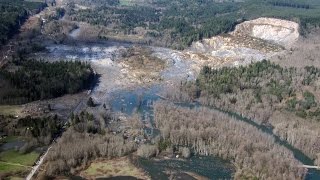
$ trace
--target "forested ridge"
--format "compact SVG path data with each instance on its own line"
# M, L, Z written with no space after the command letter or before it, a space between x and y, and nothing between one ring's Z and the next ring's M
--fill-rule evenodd
M45 3L36 2L32 2L21 0L1 0L0 3L0 45L2 45L12 36L16 33L18 32L19 28L22 24L27 18L30 14L33 14L38 12L45 7Z
M77 0L75 2L91 8L77 9L74 4L70 4L67 13L71 20L82 21L88 22L93 25L103 26L107 28L101 31L101 38L123 35L133 35L144 36L144 43L156 43L160 45L181 49L188 47L193 42L219 34L231 31L240 22L261 17L273 17L296 21L301 25L301 34L309 30L309 29L320 25L320 18L319 14L320 10L319 2L312 0L303 1L271 0L248 0L241 2L226 1L222 3L210 0L183 0L173 1L169 0L153 1L133 1L129 4L125 4L121 1L89 1Z
M82 62L61 61L49 63L51 62L32 60L15 60L13 70L0 69L0 81L1 79L0 104L20 104L37 100L58 97L67 94L77 93L82 90L90 87L93 77L93 73L90 65Z
M230 31L233 27L235 25L236 17L232 16L223 16L219 17L215 15L233 12L239 8L228 3L224 4L217 4L212 1L201 2L195 1L155 1L149 7L148 5L144 6L140 4L136 6L131 6L123 7L119 4L111 6L109 5L104 5L98 6L93 9L88 9L76 10L73 8L68 12L71 20L84 21L94 25L113 26L113 32L119 31L127 35L132 34L138 34L134 28L141 27L147 30L146 36L150 38L154 38L169 46L176 48L183 48L189 46L192 42L200 39L203 37L208 37ZM211 27L215 25L215 29Z

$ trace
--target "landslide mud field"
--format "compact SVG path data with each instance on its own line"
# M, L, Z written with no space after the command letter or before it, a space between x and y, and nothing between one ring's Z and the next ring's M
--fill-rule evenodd
M98 73L102 75L100 83L96 89L97 91L108 92L114 88L121 87L128 87L132 85L139 84L154 83L155 79L151 79L147 76L158 76L156 81L168 82L194 79L204 65L208 65L214 67L247 65L245 64L270 58L287 52L286 49L296 42L299 37L298 30L299 26L294 22L270 18L261 18L251 21L247 21L236 26L235 31L228 34L217 36L193 43L190 48L183 51L179 51L166 48L138 45L117 42L87 43L57 44L47 45L48 52L40 55L43 58L53 60L73 60L86 61L90 62ZM150 66L158 66L149 62L162 60L165 66L152 72ZM72 39L77 40L82 30L81 26L69 34ZM126 63L125 59L129 62L135 62L141 59L148 64L141 67L133 67L138 65L138 63ZM142 77L140 73L147 71ZM135 54L132 55L133 52L140 52Z
M130 88L140 86L147 86L160 83L173 83L188 79L195 79L198 69L196 69L196 63L185 57L182 52L164 48L141 46L136 46L131 44L119 43L109 43L107 44L83 44L75 46L67 45L54 45L47 47L49 53L41 54L45 59L56 60L69 60L84 61L90 63L97 74L101 75L98 85L95 87L94 92L96 99L101 99L101 98L115 90ZM129 51L135 51L133 53Z
M291 46L298 38L298 24L288 21L269 18L260 18L252 21L247 21L238 25L235 29L235 31L228 34L217 36L193 43L188 49L181 51L160 47L156 47L118 42L109 42L89 43L77 42L82 30L81 26L69 34L70 38L74 39L77 43L61 44L51 44L47 46L47 52L39 54L36 56L50 61L61 60L84 61L91 64L95 72L100 76L99 81L91 94L96 101L101 104L107 102L111 93L122 90L134 89L140 87L149 87L155 85L167 86L173 85L184 81L195 80L202 67L206 65L217 68L225 66L235 66L246 65L252 62L260 61L264 59L269 59L279 55L288 53L287 47Z
M235 66L246 65L258 61L287 53L286 46L283 46L282 36L287 37L288 45L296 40L297 27L295 23L273 19L261 18L256 20L245 22L237 26L234 32L193 43L191 47L182 51L159 47L120 42L102 41L94 43L85 43L81 41L75 43L63 44L48 44L46 52L37 55L37 57L51 61L65 60L70 61L78 61L90 63L95 73L99 75L98 82L94 88L89 94L99 106L105 104L125 115L130 115L134 109L142 108L148 112L143 114L149 116L149 106L154 101L161 98L161 91L172 86L178 85L182 82L195 80L201 69L205 65L217 68L225 66ZM76 41L82 29L81 26L77 29L70 32L69 36ZM145 125L152 128L152 121L146 121ZM261 27L264 29L265 34L261 34ZM283 27L278 24L286 22ZM255 32L257 28L260 33ZM271 34L273 38L270 40Z

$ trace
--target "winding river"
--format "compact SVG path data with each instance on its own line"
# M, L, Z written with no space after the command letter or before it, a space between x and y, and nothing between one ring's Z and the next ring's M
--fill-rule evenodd
M111 106L114 111L120 111L129 115L131 114L136 110L141 113L142 117L149 116L152 121L153 114L152 103L157 100L162 99L157 95L160 91L161 87L157 85L150 88L138 88L134 90L125 91L121 91L115 92L116 96L111 102ZM259 124L248 118L244 117L237 113L225 111L221 109L213 107L208 107L217 110L235 118L237 120L242 121L257 128L258 129L270 135L274 138L276 143L284 147L293 153L294 157L298 160L304 164L309 165L313 165L313 160L307 156L302 152L288 143L287 141L283 140L278 136L273 133L271 129ZM221 169L227 172L231 173L232 171L229 166L225 162L224 166L220 166L220 168L214 169L210 168L206 169L204 166L200 171L193 168L199 167L198 165L192 166L187 166L179 165L179 167L188 167L182 170L188 171L195 172L203 176L207 177L211 179L230 179L224 175L226 173L216 174L215 169L218 172L222 172ZM152 162L146 160L142 162L142 166L152 175L157 178L164 177L160 170L166 168L173 168L176 166L170 166L167 164L173 163L177 163L172 160L166 160L162 162ZM320 171L315 169L309 169L305 180L320 180ZM193 103L187 104L175 104L180 106L193 108L197 108L203 106L198 103ZM208 161L208 163L219 164L221 165L222 160L218 158L214 159L215 160ZM206 172L208 171L213 171L212 174ZM154 172L156 170L158 173L158 177L156 172Z

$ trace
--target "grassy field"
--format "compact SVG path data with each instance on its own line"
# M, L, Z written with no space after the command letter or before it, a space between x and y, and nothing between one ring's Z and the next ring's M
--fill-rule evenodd
M22 154L18 152L13 150L8 150L10 151L7 151L0 153L0 174L10 173L14 173L26 171L30 170L31 166L32 166L39 156L39 154L34 152L33 152L26 154Z
M8 164L4 162L0 162L0 174L7 173L12 173L24 171L28 169L27 167L12 165Z
M22 114L22 106L14 105L1 105L0 108L0 115L6 115L21 116Z
M135 177L141 179L150 179L149 177L144 174L144 172L137 168L132 164L130 162L128 158L127 157L123 157L121 158L109 160L96 160L98 161L92 163L86 170L81 173L81 177L82 176L86 178L93 179L99 177L107 177L126 176L130 176Z
M0 139L0 143L8 143L13 142L21 138L17 136L8 136L2 139Z
M7 151L0 153L0 160L6 162L15 164L19 164L27 166L32 166L39 156L39 153L32 152L27 154L22 154L17 151L13 150L8 150L10 151Z
M18 177L10 177L10 180L24 180L24 178Z

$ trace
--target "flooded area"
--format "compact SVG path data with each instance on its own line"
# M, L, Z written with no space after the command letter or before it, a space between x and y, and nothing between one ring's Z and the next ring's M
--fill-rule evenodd
M153 102L159 99L160 97L156 94L160 92L160 87L161 86L155 86L157 85L147 88L138 88L134 90L124 90L116 92L110 93L113 98L110 102L111 107L113 111L119 111L128 115L131 115L135 112L140 112L144 117L152 114L152 110Z
M139 159L139 163L142 168L148 172L152 179L166 180L169 179L168 173L175 176L181 176L185 179L198 179L188 174L195 174L204 178L213 179L232 179L232 175L234 174L234 167L228 162L216 157L193 156L189 159L185 160L177 159L153 160L145 159Z

